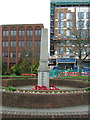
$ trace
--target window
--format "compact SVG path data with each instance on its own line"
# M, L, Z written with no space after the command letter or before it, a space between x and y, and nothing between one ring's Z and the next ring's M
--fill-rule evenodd
M90 19L90 12L86 12L86 18L89 19Z
M62 35L64 34L64 30L58 30L58 32L61 36Z
M32 41L31 40L27 40L26 43L27 48L28 47L32 47Z
M90 47L87 47L87 52L90 53Z
M24 36L24 30L19 30L19 36Z
M16 31L14 30L15 31L10 31L11 36L16 36Z
M64 22L62 21L63 22L58 22L58 27L60 28L64 28Z
M66 18L68 19L72 19L72 13L66 13Z
M61 46L65 44L61 42L57 44Z
M8 52L2 52L2 57L8 57Z
M32 36L32 30L27 30L27 36Z
M50 16L50 20L54 20L54 16Z
M53 38L53 33L51 33L50 36L50 38Z
M90 38L90 30L86 30L86 32L87 38Z
M77 24L78 28L84 28L84 21L78 21Z
M10 52L10 57L12 58L16 57L16 52Z
M73 27L72 21L67 21L67 22L66 25L67 23L67 28Z
M54 24L52 20L50 23L50 26L54 26L52 25Z
M78 37L81 38L85 38L86 36L85 30L78 30Z
M8 31L6 30L4 31L3 32L3 36L8 36Z
M3 41L2 43L2 47L8 47L8 41Z
M67 36L72 36L72 31L71 30L67 30L66 33Z
M16 47L16 41L10 41L10 46L12 47Z
M18 46L20 47L24 47L24 40L20 40L19 42L18 40Z
M40 47L40 40L36 40L35 43L35 47Z
M84 48L81 52L82 55L85 55L85 50Z
M63 20L64 18L64 13L58 13L58 19Z
M53 28L50 28L50 32L53 33Z
M71 46L72 44L68 39L66 42L66 46Z
M78 19L84 19L84 12L78 12Z
M58 50L58 54L63 54L64 52L64 48L63 47L59 47Z
M87 21L86 23L86 27L89 28L90 28L90 21Z
M54 14L54 10L52 8L50 11L50 14Z
M66 50L66 54L71 54L72 52L72 47L67 47Z
M18 57L21 57L21 52L18 52Z
M39 29L40 30L35 30L35 34L36 36L40 36L41 34L41 30Z

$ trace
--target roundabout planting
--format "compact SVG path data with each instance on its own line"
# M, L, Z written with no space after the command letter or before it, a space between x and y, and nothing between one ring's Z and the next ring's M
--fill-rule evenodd
M39 87L36 85L37 81L37 79L27 79L23 78L25 79L11 79L5 80L7 79L3 80L2 97L3 101L2 105L5 106L10 107L27 108L59 108L71 106L83 105L87 105L88 103L88 96L90 92L89 93L88 86L88 82L86 85L86 82L84 88L83 86L83 82L80 82L80 84L77 80L75 81L64 80L56 79L51 79L50 82L50 88L48 89L47 90L46 86ZM31 88L33 89L28 89L26 90L17 88L17 86L24 86L24 82L26 87L26 85L30 85L35 86ZM62 86L62 87L66 85L67 86L71 87L75 87L74 89L70 90L71 89L62 90L54 86ZM73 82L72 83L72 84L69 83ZM74 85L73 83L74 81ZM6 100L7 98L7 102Z

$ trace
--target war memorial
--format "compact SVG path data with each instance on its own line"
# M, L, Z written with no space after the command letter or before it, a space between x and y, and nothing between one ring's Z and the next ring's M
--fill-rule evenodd
M89 115L88 113L89 95L90 93L87 88L90 86L90 82L82 82L82 80L75 80L67 79L63 80L59 78L54 78L50 79L49 76L48 57L48 30L45 28L43 28L42 31L41 42L40 61L38 71L38 79L37 77L33 78L33 77L27 79L23 78L3 78L2 83L3 88L2 89L2 116L3 120L5 118L29 119L33 120L34 119L42 119L42 118L47 120L48 119L60 119L64 118L65 119L70 118L75 119L75 118L84 120L88 119ZM85 110L80 110L80 106L85 106L84 109ZM65 87L72 88L73 89L61 89L61 88ZM74 110L75 105L76 107L78 106L79 107L78 110ZM13 86L13 87L9 89L5 89L9 86ZM28 89L23 89L22 85L23 86L26 86L26 87ZM31 90L29 87L27 87L28 86L31 86ZM60 109L61 111L61 112L59 111ZM70 110L71 107L71 112Z

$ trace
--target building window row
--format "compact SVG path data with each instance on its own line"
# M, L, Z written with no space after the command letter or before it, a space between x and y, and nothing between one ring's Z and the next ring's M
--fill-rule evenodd
M15 51L11 51L10 54L10 58L15 58L16 56L16 52ZM8 57L8 52L4 51L3 53L2 51L2 57ZM19 51L18 53L18 57L21 57L22 56L22 52ZM28 57L30 54L30 52L28 50L26 54ZM38 53L38 57L40 55L40 51L35 51Z
M24 36L25 35L25 31L23 30L19 30L18 33L19 36ZM27 30L26 33L27 36L32 36L33 32L33 30ZM41 34L41 30L35 30L35 34L36 36L40 36ZM3 30L2 35L4 36L8 36L8 30ZM12 30L14 31L10 31L10 35L12 36L16 36L16 30Z
M90 28L90 21L86 21L86 25L84 21L78 21L77 23L77 27L80 28L86 28L84 27L89 28Z
M57 50L58 54L63 55L64 53L70 55L68 54L73 54L73 49L75 48L70 47L66 47L66 49L63 48L65 47L58 47L58 52ZM90 48L85 48L87 49L83 49L81 52L82 55L85 55L86 51L90 52ZM77 53L77 50L76 51Z
M65 28L63 27L72 28L73 26L73 22L71 21L67 21L66 23L63 21L59 21L58 24L58 28Z
M18 47L24 47L24 43L25 45L24 40L19 40L18 43ZM32 40L27 40L26 43L26 47L32 47ZM10 41L10 47L16 47L16 41L14 40L12 41ZM35 46L36 47L40 47L40 40L37 40L34 42ZM2 43L2 47L8 47L8 41L3 41Z
M63 21L59 21L58 24L58 28L72 28L73 26L73 22L71 21L67 21L66 23ZM86 28L84 27L89 28L90 28L90 21L86 21L86 23L83 21L78 21L77 23L77 27L80 28Z
M58 24L58 26L56 27L61 28L72 28L73 26L73 22L71 21L63 22L65 21L59 21ZM80 28L90 28L90 21L88 20L89 21L84 22L86 21L77 21L77 27Z
M63 13L58 13L58 19L63 20L64 19L72 19L73 17L73 13L65 13L67 14ZM78 16L77 14L79 20L80 19L85 19L83 18L87 19L90 19L90 12L78 12ZM66 18L65 17L66 15Z
M83 18L87 19L90 19L90 12L78 12L78 19L85 19Z
M72 30L66 30L66 36L72 36L73 32L72 34ZM58 33L63 36L64 34L64 30L58 30Z
M65 13L67 14L63 13L58 13L58 18L59 20L68 19L72 19L73 17L73 13ZM65 17L66 15L66 19Z
M90 30L84 30L80 29L82 30L78 30L76 35L81 38L90 38ZM58 35L59 33L62 37L66 35L67 36L71 36L75 34L71 31L73 30L66 30L66 33L65 31L60 29L59 31L58 29Z

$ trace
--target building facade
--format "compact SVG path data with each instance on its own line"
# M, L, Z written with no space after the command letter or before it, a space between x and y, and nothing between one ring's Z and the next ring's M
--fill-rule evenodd
M26 56L29 56L30 53L32 55L32 59L31 59L34 64L34 61L35 57L39 57L40 55L40 49L41 33L41 29L44 27L43 24L21 24L19 25L1 25L0 28L0 43L2 47L1 49L0 47L0 54L2 57L2 62L7 64L8 68L9 71L10 67L14 65L15 63L16 65L25 51Z
M72 59L78 59L77 54L77 44L76 46L77 38L80 42L81 40L80 45L81 47L81 44L84 48L85 49L81 51L84 57L86 53L86 51L89 51L90 53L90 6L90 1L88 0L55 0L51 0L50 7L50 54L52 57L55 53L55 50L57 55L56 54L58 61L57 59L58 65L60 62L60 66L64 67L67 66L72 68L72 67L76 66L77 62L77 60L71 60ZM64 59L64 62L60 61L59 58L67 58L66 62L66 64ZM86 58L89 59L90 59L90 56ZM85 42L85 40L87 41L89 42ZM74 52L72 52L73 50ZM75 54L73 53L75 52ZM68 63L70 62L70 64ZM78 44L79 46L79 43ZM70 61L69 60L70 58Z

